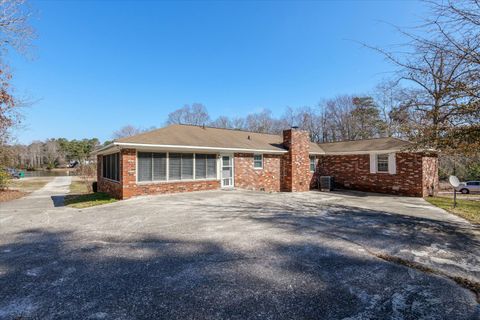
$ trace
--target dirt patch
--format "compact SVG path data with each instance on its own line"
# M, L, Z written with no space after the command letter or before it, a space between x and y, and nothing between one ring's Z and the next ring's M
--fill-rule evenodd
M29 178L15 179L10 181L8 185L9 189L13 189L24 192L32 192L42 188L43 187L49 182L53 181L53 177L31 177L33 178Z
M4 202L9 201L20 198L29 193L17 190L0 190L0 202Z

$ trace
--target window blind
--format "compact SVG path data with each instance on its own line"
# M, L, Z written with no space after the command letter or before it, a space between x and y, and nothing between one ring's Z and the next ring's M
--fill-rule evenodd
M182 154L181 157L181 178L182 180L189 179L193 179L193 154Z
M181 154L177 153L170 153L169 156L169 180L180 180L181 178Z
M166 172L167 172L166 168L167 162L167 158L166 153L154 153L152 154L153 168L153 180L158 181L162 181L166 180Z
M216 155L209 154L208 156L207 154L207 178L217 178L217 162Z
M138 155L138 181L151 181L152 179L152 153L139 152Z
M207 155L203 154L196 154L195 157L195 179L205 179L207 176Z

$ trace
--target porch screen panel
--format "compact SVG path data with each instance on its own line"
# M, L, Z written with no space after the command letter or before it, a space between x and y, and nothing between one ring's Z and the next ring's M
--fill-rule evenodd
M119 153L115 153L115 154L104 155L102 158L102 177L112 180L119 181L120 174L119 173L120 168L119 159Z
M166 179L166 175L167 169L166 171L167 160L166 153L153 153L153 180L158 181L165 181Z
M107 158L106 156L102 156L102 177L106 178L107 176L106 174L107 170L106 172L107 164Z
M117 153L115 154L114 155L114 171L113 178L115 181L119 181L119 174L120 170L119 159L119 154Z
M113 174L114 170L113 165L114 167L113 155L110 155L108 158L109 161L108 170L109 168L108 173L110 179L113 179Z
M152 179L152 153L140 152L138 154L138 181L151 181Z
M207 166L206 168L207 155L205 154L196 154L195 157L195 179L205 179L206 177Z
M181 178L181 154L177 153L169 153L169 180L180 180Z
M208 154L207 157L207 163L206 167L207 171L206 176L208 178L217 178L217 162L216 155L212 154Z
M193 179L193 154L182 154L181 169L181 179L184 180Z

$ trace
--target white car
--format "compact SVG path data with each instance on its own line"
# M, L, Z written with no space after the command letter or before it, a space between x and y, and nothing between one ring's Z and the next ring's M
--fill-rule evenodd
M455 189L463 194L468 194L474 192L480 192L480 181L466 181L468 182L464 182L460 183L459 187L458 187Z

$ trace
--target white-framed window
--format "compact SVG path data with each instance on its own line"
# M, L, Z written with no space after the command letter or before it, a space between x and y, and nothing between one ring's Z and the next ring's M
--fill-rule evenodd
M396 174L396 153L383 153L379 154L371 153L370 156L370 173L383 173Z
M167 170L167 153L138 152L137 161L137 169L138 167L137 176L139 182L146 181L165 181L167 178L166 174Z
M215 154L170 153L138 152L137 159L137 181L142 182L156 181L158 182L165 181L215 179L217 176L217 158Z
M261 154L254 154L253 161L253 165L254 169L262 169L263 167L263 155Z
M389 171L389 155L387 154L377 154L377 172L383 172L388 173Z
M309 157L310 161L310 172L315 172L316 170L316 160L315 156L311 156Z

